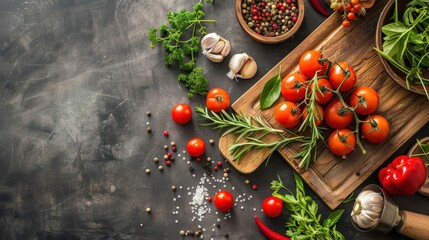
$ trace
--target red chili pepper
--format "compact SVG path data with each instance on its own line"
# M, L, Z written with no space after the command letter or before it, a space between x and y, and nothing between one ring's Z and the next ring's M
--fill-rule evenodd
M258 217L259 216L254 216L255 222L261 232L269 240L291 240L289 237L282 235L272 230L262 223Z
M378 177L381 184L386 189L389 194L394 195L411 195L415 193L418 189L422 187L426 180L427 176L426 167L424 162L421 158L417 157L409 157L405 155L401 155L395 159L386 167L380 170Z
M323 15L327 17L330 15L328 11L322 6L321 0L311 0L309 1L312 7L317 11Z

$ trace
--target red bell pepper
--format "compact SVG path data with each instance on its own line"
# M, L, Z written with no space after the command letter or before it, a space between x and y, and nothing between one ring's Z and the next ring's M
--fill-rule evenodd
M378 177L381 184L386 191L390 194L394 196L401 195L411 195L415 193L418 189L422 187L426 180L427 176L426 168L425 163L421 158L417 157L409 157L405 155L401 155L392 161L387 167L383 168L379 171Z

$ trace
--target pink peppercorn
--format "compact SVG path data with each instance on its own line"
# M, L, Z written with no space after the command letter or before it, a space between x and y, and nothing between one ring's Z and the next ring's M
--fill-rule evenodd
M220 161L218 161L217 164L218 167L222 167L223 165L224 164Z
M256 184L253 184L252 187L253 190L257 190L258 188Z
M166 163L167 166L170 166L171 165L171 161L169 160L167 160Z
M164 136L169 136L169 132L166 130L163 132Z

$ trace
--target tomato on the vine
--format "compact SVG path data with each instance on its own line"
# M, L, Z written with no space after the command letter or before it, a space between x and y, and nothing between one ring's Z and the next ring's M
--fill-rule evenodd
M304 99L306 90L305 88L305 84L306 80L305 76L299 73L291 73L283 78L282 80L281 89L281 93L283 97L287 100L295 102L297 102L303 99Z
M349 20L345 20L342 22L342 26L345 27L349 27L350 25L350 21Z
M333 88L330 82L325 78L321 78L317 80L318 89L319 87L320 91L319 93L317 90L316 95L316 100L315 100L317 104L323 104L328 102L332 98L334 93L330 90L333 90ZM314 86L314 82L310 85L310 89L312 90Z
M352 0L349 2L353 5L355 5L359 3L359 0Z
M192 110L190 106L184 103L179 103L181 104L176 104L173 108L171 112L171 116L174 121L179 124L183 125L189 122L192 118Z
M233 196L229 191L225 190L221 190L215 194L214 200L214 204L217 209L223 212L227 212L232 208L234 204L234 200Z
M208 93L206 99L206 105L208 109L214 112L221 112L222 110L226 110L229 108L230 104L230 97L228 93L228 92L221 88L212 88Z
M350 124L353 120L353 115L350 109L349 109L345 106L337 99L331 102L325 109L325 120L326 124L332 128L334 128L339 129L344 128Z
M349 12L347 15L347 19L350 20L355 20L355 13L353 12Z
M299 61L299 68L301 73L305 76L310 79L314 77L317 71L319 77L320 76L323 75L327 69L328 67L328 62L324 60L323 56L320 51L313 50L309 50L302 55Z
M332 85L337 90L340 86L340 91L347 91L353 88L355 85L357 81L356 75L352 67L346 62L341 62L334 64L334 65L330 70L329 75L329 79Z
M328 138L328 147L329 149L334 155L341 156L344 158L354 150L356 146L356 137L354 133L350 130L348 129L337 129L332 132Z
M294 127L299 123L300 119L301 112L299 108L296 103L288 101L284 101L284 102L279 103L275 109L274 113L276 121L286 128L290 128Z
M350 97L350 106L355 107L356 107L356 113L363 115L368 115L373 113L377 110L379 103L379 96L378 94L373 88L365 86L361 86L361 87L356 88L352 93Z
M320 105L316 104L317 108L318 109L314 108L313 110L315 118L315 125L318 126L323 122L324 114L323 108ZM304 108L302 115L302 119L304 122L308 115L308 106Z
M282 213L283 209L283 202L280 198L272 196L266 197L262 204L262 209L266 216L274 218L279 216Z
M388 136L390 131L390 127L389 123L385 117L378 115L369 115L364 121L362 124L361 129L363 137L368 141L372 143L379 143L384 141Z
M205 151L205 143L202 139L198 138L192 138L187 142L186 149L189 155L193 157L199 157L203 155Z

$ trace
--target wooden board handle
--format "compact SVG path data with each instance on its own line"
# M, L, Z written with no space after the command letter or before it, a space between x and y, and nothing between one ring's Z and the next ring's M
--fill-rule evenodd
M402 220L400 224L396 227L397 232L398 232L408 237L419 240L429 239L429 216L408 211L403 210L402 212L401 210L402 216Z

